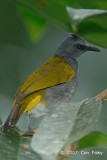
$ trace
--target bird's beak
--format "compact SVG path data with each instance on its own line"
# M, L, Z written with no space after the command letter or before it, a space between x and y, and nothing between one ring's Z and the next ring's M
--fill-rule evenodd
M88 46L87 47L87 51L91 51L100 52L100 49L97 48L90 45Z

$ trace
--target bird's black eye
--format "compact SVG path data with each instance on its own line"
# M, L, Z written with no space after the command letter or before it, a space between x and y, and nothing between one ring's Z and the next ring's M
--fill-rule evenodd
M85 46L80 44L78 44L77 47L78 49L83 50L85 49Z

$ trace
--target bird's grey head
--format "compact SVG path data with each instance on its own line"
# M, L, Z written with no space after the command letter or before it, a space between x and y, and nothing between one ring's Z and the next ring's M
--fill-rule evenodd
M79 57L85 52L88 51L94 51L99 52L100 50L98 48L94 47L90 44L83 38L73 33L71 34L69 34L67 38L60 44L56 51L56 55L63 57L69 57L77 59Z

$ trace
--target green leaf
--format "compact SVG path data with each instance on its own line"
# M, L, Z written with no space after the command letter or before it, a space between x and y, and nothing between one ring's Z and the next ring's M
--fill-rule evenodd
M107 134L106 134L99 132L91 132L91 133L87 135L81 139L79 140L78 145L79 149L78 147L79 150L90 147L100 146L107 147Z
M2 121L0 117L0 125L2 125Z
M46 20L43 18L39 16L32 11L27 9L27 8L22 7L18 7L18 10L21 17L22 21L24 24L27 31L29 35L31 40L33 41L37 41L42 37L46 30L48 26L48 24L47 20Z
M99 17L102 18L98 15L102 15L105 16L105 14L107 18L107 11L98 9L77 9L67 6L66 8L69 15L71 19L71 25L74 32L76 31L77 33L78 28L78 24L82 21L87 18L93 17L96 18L96 15L98 19Z
M73 31L81 33L79 34L84 37L89 41L97 45L99 44L100 46L107 47L106 43L107 37L107 20L106 22L107 16L107 11L103 10L93 9L76 9L69 7L67 7L67 9L68 13L71 18L71 24Z
M14 127L5 132L1 132L0 130L0 160L8 160L6 159L11 160L9 159L14 160L27 160L25 159L34 160L39 160L38 157L36 157L35 153L31 150L30 143L30 139L23 138L20 134L20 129L16 127Z
M31 10L35 11L35 13L43 17L49 21L58 25L66 30L70 32L73 32L71 25L71 20L68 13L67 12L66 7L68 6L73 8L90 9L97 9L102 10L107 9L107 1L105 0L103 0L103 2L99 0L95 0L93 4L93 1L87 0L87 4L86 2L85 4L83 0L74 1L76 0L68 1L70 0L56 0L52 1L46 0L15 0L14 2L19 5L30 9ZM79 24L77 33L81 35L88 40L93 43L100 46L107 47L107 42L106 44L107 38L107 15L105 16L104 17L99 15L100 16L94 17L92 18L94 19L88 18L85 19L87 20L82 21L80 25Z
M87 99L78 103L71 103L73 102L66 103L56 107L50 112L48 113L42 121L40 126L34 134L31 144L33 150L37 153L38 153L41 158L41 159L48 160L46 159L56 160L61 150L64 150L68 145L73 143L77 141L89 133L92 129L96 123L96 122L98 119L101 107L101 103L100 99L96 98L90 98L92 99Z
M61 1L62 0L57 1L57 0L52 1L46 0L29 0L31 1L27 0L15 0L14 2L20 6L22 6L30 9L34 11L35 11L35 13L54 23L67 30L70 30L71 26L70 28L70 19L68 15L65 6L66 8L65 2L63 0Z

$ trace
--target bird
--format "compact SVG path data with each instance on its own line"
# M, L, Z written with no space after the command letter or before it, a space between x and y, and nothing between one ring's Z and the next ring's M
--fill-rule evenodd
M45 62L34 72L25 80L19 88L17 92L14 100L12 109L7 119L3 125L1 126L1 130L3 131L7 130L11 127L15 126L22 114L27 112L28 114L28 128L31 129L30 116L31 114L35 118L39 117L45 114L51 110L51 108L56 107L61 104L69 102L72 98L76 90L78 83L78 58L84 53L88 51L91 51L100 52L100 49L87 42L84 38L74 33L69 33L65 39L60 43L55 52L53 56Z

